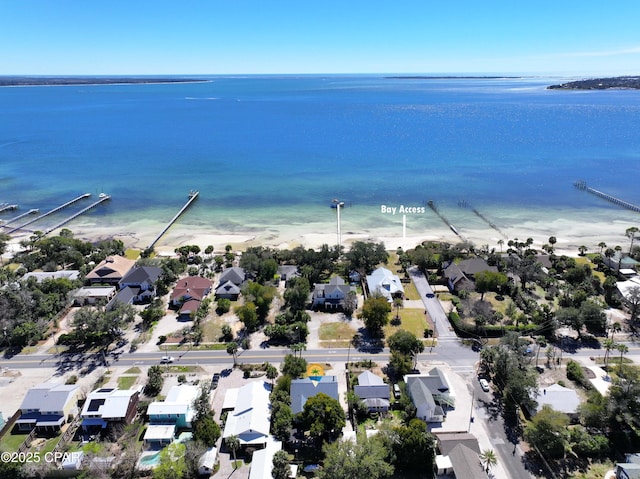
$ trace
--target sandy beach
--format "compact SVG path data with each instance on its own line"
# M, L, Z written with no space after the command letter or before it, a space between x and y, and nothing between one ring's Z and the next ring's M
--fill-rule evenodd
M624 249L629 242L624 233L628 227L640 224L637 214L623 209L539 210L528 212L521 209L486 210L482 212L486 219L495 223L493 227L467 209L459 208L440 209L441 213L459 232L459 237L437 216L429 210L421 216L406 216L406 231L403 231L402 217L398 215L390 219L371 209L359 211L355 208L343 211L341 242L346 249L354 240L383 242L389 250L412 248L426 240L443 241L455 243L466 239L478 247L485 245L500 251L500 239L505 250L507 240L533 238L535 247L539 249L552 235L557 238L556 251L575 257L581 244L591 251L600 251L598 244L604 241L610 248L620 244ZM217 251L222 251L227 244L240 251L258 245L284 249L302 246L315 249L325 244L333 245L337 243L337 223L334 215L327 214L324 221L297 222L291 225L269 224L269 218L264 218L262 226L254 221L244 230L236 225L233 232L208 225L197 216L198 223L187 213L177 221L157 243L155 249L158 254L172 254L176 247L188 244L198 244L203 250L210 244ZM67 225L77 238L93 241L108 238L122 239L127 248L145 249L167 223L148 219L134 221L127 223L104 224L103 218L86 215ZM12 249L17 249L19 240L28 238L28 233L12 238Z

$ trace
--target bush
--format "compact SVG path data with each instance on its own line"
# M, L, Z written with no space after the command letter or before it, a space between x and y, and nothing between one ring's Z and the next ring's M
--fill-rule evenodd
M566 373L568 379L573 381L577 383L586 388L591 387L580 364L573 360L570 360L567 364Z
M167 341L167 336L165 335L160 335L158 339L158 343L156 344L162 344Z
M77 383L78 379L77 375L72 375L66 380L65 384L68 385L73 385Z
M186 376L184 374L180 374L177 378L178 383L181 384L185 383L186 381Z
M216 314L220 315L224 314L230 311L231 307L231 302L229 299L225 298L219 298L217 301Z

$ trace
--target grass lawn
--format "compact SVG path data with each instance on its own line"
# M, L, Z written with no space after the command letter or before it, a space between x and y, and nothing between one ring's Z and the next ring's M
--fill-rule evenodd
M344 340L348 343L354 335L357 332L347 324L340 322L336 322L334 323L326 323L321 325L319 331L319 339L323 341L336 340ZM333 346L335 347L335 343Z
M118 378L118 388L122 390L127 390L129 389L136 383L138 376L122 376Z
M132 249L130 248L125 250L125 257L129 259L136 260L140 257L141 251L137 249Z
M203 342L218 342L222 335L222 326L225 324L223 319L216 314L212 312L208 317L206 321L205 320L202 326L203 328Z
M131 367L124 372L124 374L139 374L141 373L141 369L138 367Z
M20 434L15 434L7 433L0 441L0 450L5 451L11 452L16 451L28 435L28 433Z
M163 350L181 352L179 351L198 350L226 350L227 345L226 343L200 344L196 346L192 346L191 343L186 343L182 345L171 345L163 344Z
M571 479L587 479L605 477L605 474L610 470L615 469L615 464L608 462L602 463L594 463L590 464L588 470L585 472L580 472L580 471L573 473L568 476Z
M576 262L577 265L581 266L586 264L590 266L592 270L592 274L600 279L601 282L604 282L606 276L603 272L595 270L595 266L594 263L592 263L588 257L576 257L578 258L574 258Z
M382 265L402 279L404 276L404 272L400 264L396 264L398 261L398 257L397 252L393 251L389 252L388 265ZM409 300L416 300L421 299L419 294L413 282L403 283L405 294L405 298Z
M412 332L418 338L423 338L427 323L424 310L420 309L410 309L406 308L404 309L400 309L400 324L396 326L389 324L384 328L385 336L387 338L392 335L400 329L403 329ZM390 318L392 321L395 317L395 311L390 312Z

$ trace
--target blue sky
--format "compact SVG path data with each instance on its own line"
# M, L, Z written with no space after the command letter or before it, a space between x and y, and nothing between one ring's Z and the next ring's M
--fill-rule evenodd
M0 0L0 74L29 74L52 75L78 74L184 74L291 73L498 73L575 75L640 74L640 1L636 0L553 0L525 1L437 0L397 1L359 0L325 1L285 0L152 0Z

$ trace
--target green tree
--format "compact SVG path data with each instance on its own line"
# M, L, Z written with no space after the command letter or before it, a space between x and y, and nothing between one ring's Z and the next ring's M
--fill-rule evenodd
M639 230L640 231L637 226L636 228L635 226L626 229L625 234L629 239L630 237L630 244L629 253L631 253L633 249L633 245L635 237Z
M606 316L601 306L591 301L587 300L580 305L579 312L585 327L588 332L592 334L599 335L606 333L607 321Z
M154 365L149 368L147 373L148 377L148 380L144 391L147 396L155 397L159 394L162 389L163 383L163 375L162 368L158 365Z
M271 422L271 432L278 440L287 441L290 439L290 434L292 429L293 415L290 405L282 401L277 400L272 401Z
M374 295L365 300L362 309L361 316L367 328L372 336L377 337L383 336L383 327L387 325L389 321L389 317L388 316L392 308L384 296Z
M272 386L274 380L278 375L278 371L276 367L269 363L266 363L265 367L266 377L272 382Z
M291 469L289 463L288 455L285 450L281 450L276 452L273 458L272 463L272 475L273 479L288 479L291 474Z
M485 292L495 291L507 284L508 278L504 273L486 270L478 272L475 276L475 290L481 294L480 300L483 301Z
M256 305L250 301L243 305L235 308L235 313L243 324L247 331L252 332L256 331L259 323Z
M384 243L375 243L359 241L355 241L352 245L348 252L344 255L347 267L347 274L352 271L356 271L363 277L371 273L376 266L381 263L386 263L388 258L388 254L384 247Z
M323 463L323 467L318 473L319 479L381 479L389 477L394 473L394 467L386 461L387 452L378 439L362 437L356 442L350 440L324 444L323 450L325 458Z
M193 406L195 413L192 423L193 435L193 439L200 442L208 447L214 446L221 435L221 431L219 426L214 419L214 412L211 407L209 397L210 381L203 381L199 387L199 393L194 401Z
M296 278L292 278L289 282L289 285L284 293L285 306L294 312L297 311L303 311L306 306L310 292L310 285L308 279L303 277Z
M183 477L187 470L185 459L184 457L186 448L184 444L175 442L160 451L159 463L153 470L153 479L175 479Z
M420 340L411 332L400 329L386 340L391 352L390 365L396 377L401 377L411 371L415 366L415 361L418 354L424 351L424 343Z
M559 309L556 314L556 318L559 323L569 327L573 329L577 332L579 339L582 335L582 329L584 325L584 320L578 309L573 307L568 307Z
M435 438L428 432L426 422L415 418L410 420L406 426L401 426L394 429L397 439L393 447L393 451L395 455L395 465L398 471L413 474L422 472L432 470L435 459Z
M310 436L318 440L322 439L327 440L341 431L345 424L345 414L339 402L331 397L323 393L320 393L307 399L302 412L299 413L299 419L301 424L305 431L309 431Z
M295 379L300 377L306 371L307 367L307 362L304 358L294 356L296 355L288 354L285 357L281 367L282 373L291 377Z
M553 410L549 405L544 405L542 409L535 415L526 427L524 431L524 436L525 440L539 449L544 456L552 458L560 458L564 456L565 446L565 436L569 423L569 419L567 415L561 412Z

